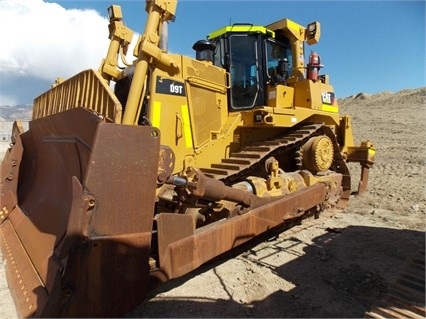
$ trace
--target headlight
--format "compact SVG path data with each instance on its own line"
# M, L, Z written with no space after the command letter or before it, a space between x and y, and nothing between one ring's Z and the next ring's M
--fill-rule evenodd
M309 24L307 29L308 29L309 32L315 32L316 30L316 24L315 22L310 24Z

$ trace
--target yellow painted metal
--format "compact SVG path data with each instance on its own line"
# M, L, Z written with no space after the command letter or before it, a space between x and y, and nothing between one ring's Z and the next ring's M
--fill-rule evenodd
M295 90L295 99L294 103L296 106L315 109L328 112L337 113L338 111L338 107L337 102L334 96L334 90L331 85L320 82L321 81L314 82L310 80L301 80L294 84L293 86Z
M301 25L289 19L285 18L265 26L266 28L276 32L282 32L286 37L290 39L292 54L292 60L293 68L292 73L288 81L289 84L295 83L304 78L305 68L305 51L304 44L312 45L318 42L320 38L320 22L314 22L309 25L314 25L316 29L314 34L310 33L308 29Z
M305 40L305 29L304 27L289 19L282 19L266 26L269 30L270 29L275 32L283 32L285 36L289 38L291 43L293 68L291 76L289 80L290 84L291 83L297 82L299 79L304 77L305 67L304 38Z
M108 122L121 123L122 111L122 105L99 72L94 70L86 70L76 75L65 81L60 81L48 91L44 93L35 99L33 105L33 119L39 118L78 107L84 107L92 110L105 117Z
M270 86L267 87L267 106L286 108L293 108L294 104L294 88L287 86L282 85L278 85L274 87Z
M322 104L321 106L321 110L326 112L337 113L338 111L338 106L332 105Z
M152 126L155 127L159 128L161 127L160 123L161 119L161 102L155 101L152 103L151 112L151 117L150 115Z
M282 32L293 41L303 41L305 38L305 27L304 27L289 19L285 18L270 24L265 27L275 32L280 31Z
M144 90L144 84L148 69L152 59L164 65L169 67L169 71L176 73L178 69L176 62L158 48L159 40L158 30L160 25L168 20L173 19L176 7L176 0L170 0L166 3L159 0L154 1L147 1L146 9L148 13L148 17L145 28L145 32L140 38L135 50L135 54L138 58L136 63L132 82L130 88L123 118L123 124L133 125L137 123L137 115L141 106L142 93Z
M103 78L105 78L108 82L111 80L116 80L119 76L121 72L118 68L118 55L121 47L123 53L127 52L128 45L131 43L133 36L133 31L129 28L124 25L122 18L121 8L117 5L113 5L108 8L110 18L109 31L109 35L110 43L106 57L102 61L99 70Z
M54 88L37 99L34 108L34 117L40 117L74 107L83 106L94 110L112 122L132 125L136 124L143 105L146 105L146 115L153 125L161 131L162 144L171 146L177 158L175 173L184 172L188 166L209 167L211 163L219 162L230 153L229 145L239 138L237 131L240 127L288 128L303 122L321 122L336 128L336 132L342 152L348 154L354 149L352 131L349 117L340 117L338 113L339 109L327 75L323 75L320 81L315 82L305 79L304 42L314 43L318 41L320 34L320 25L316 21L312 24L315 31L309 35L309 26L306 28L289 19L283 19L266 26L239 25L229 26L211 33L208 37L213 38L228 32L257 32L274 37L276 32L280 32L289 38L292 51L294 69L287 85L266 86L266 105L252 110L232 113L228 112L228 94L230 82L230 74L208 61L200 61L180 55L167 53L158 48L161 24L174 19L176 0L170 1L155 0L147 2L148 17L144 33L139 38L133 54L138 58L133 62L134 69L124 114L121 105L107 84L111 80L121 79L126 75L117 68L117 53L126 49L134 32L124 26L119 6L112 6L110 17L110 46L106 57L102 62L99 71L86 71L79 75L66 81L59 81ZM178 95L157 91L157 86L162 80L177 84L184 89L184 94ZM259 114L263 117L261 122L255 122L254 118ZM373 156L373 148L364 148ZM269 136L265 128L261 133ZM147 76L150 71L149 83Z
M274 37L278 31L286 35L290 40L295 69L287 85L268 86L266 93L266 105L260 110L251 110L238 113L228 113L228 105L229 73L207 61L199 61L180 55L166 53L159 48L159 30L165 21L173 20L177 1L147 1L148 17L144 33L139 38L133 54L138 57L134 62L134 72L123 116L121 105L107 84L109 80L115 80L123 77L123 72L116 67L118 51L125 49L132 36L133 32L125 26L118 6L111 6L113 13L110 17L110 46L106 57L102 62L99 72L91 71L62 83L58 82L57 88L40 97L34 108L35 116L43 116L63 110L67 107L83 106L90 108L114 122L133 125L137 123L146 92L150 91L147 103L147 116L153 126L158 127L162 133L162 143L171 146L178 160L174 172L183 172L188 165L207 167L212 163L218 162L229 153L229 145L234 141L236 132L239 126L256 127L262 126L289 128L305 121L319 121L337 128L342 142L342 150L347 152L349 146L354 146L351 128L342 128L336 100L324 102L323 94L334 94L333 88L329 83L328 76L323 76L323 80L315 82L304 79L304 45L308 30L290 19L282 19L265 27L261 26L241 25L229 26L211 33L208 37L213 38L228 32L257 32ZM157 77L180 85L185 88L185 94L179 96L156 92ZM254 122L254 117L260 111L265 121L260 123ZM156 65L151 69L150 82L146 83L149 65ZM315 42L320 35L319 24L315 22L316 31ZM99 92L94 95L87 92Z
M237 25L227 26L213 32L208 35L208 39L213 39L218 37L228 32L253 33L258 33L267 34L272 37L275 38L275 32L274 32L263 26L258 26L247 24L249 25Z
M344 116L343 115L340 119L338 135L340 137L341 151L342 153L347 154L348 152L348 148L354 145L354 139L352 129L351 117L348 115Z
M375 162L375 158L376 150L374 146L371 142L372 141L366 140L368 141L363 141L360 146L355 146L349 145L347 148L347 152L346 154L348 163L349 162L358 162L362 164L360 165L371 165Z
M235 130L241 123L241 115L233 113L228 113L227 94L228 85L226 72L223 68L219 68L206 61L198 61L181 55L170 55L175 61L179 61L178 65L180 72L171 76L167 71L157 68L152 71L150 86L150 96L148 108L148 116L153 126L158 127L162 133L161 143L170 146L178 159L175 164L175 173L184 172L188 166L207 167L213 162L219 162L221 158L226 157L227 147L233 140ZM184 86L185 94L179 95L169 93L165 94L158 90L159 83L171 83Z
M318 43L320 38L321 32L320 23L318 22L311 22L307 27L305 33L305 41L309 44L307 45L312 45Z
M189 116L188 105L182 105L181 107L181 111L183 119L183 130L185 142L185 144L187 148L191 148L193 147L192 136L191 128L191 124Z
M303 158L304 166L309 170L315 172L323 172L329 169L333 163L334 157L334 151L333 144L331 140L328 136L323 135L319 136L313 137L302 147L303 153Z
M271 127L280 127L285 128L292 127L303 122L318 122L333 126L338 125L340 118L339 114L326 112L320 110L298 107L289 108L267 107L263 107L262 109L252 110L242 112L243 126L258 127L267 125ZM255 114L261 114L263 118L262 122L254 122Z

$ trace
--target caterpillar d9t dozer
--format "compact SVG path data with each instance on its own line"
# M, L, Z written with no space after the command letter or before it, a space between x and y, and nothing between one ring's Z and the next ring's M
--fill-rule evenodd
M12 143L3 160L1 170L1 244L9 285L19 313L22 317L69 316L119 316L141 303L150 284L161 282L184 275L209 260L291 219L299 219L332 208L344 208L349 197L351 181L346 162L360 162L362 172L358 192L362 192L367 188L368 171L374 161L374 147L368 140L354 147L350 118L339 114L335 95L328 76L319 74L321 64L317 52L311 52L305 66L305 46L316 44L320 36L320 23L314 22L305 27L285 18L265 26L236 24L217 30L194 44L196 58L167 53L167 23L175 18L176 0L146 1L147 20L145 30L135 45L133 63L127 63L123 57L131 42L134 32L124 25L119 5L109 7L109 49L98 70L86 70L66 80L57 80L50 90L35 99L32 119L26 132L17 121L12 131Z

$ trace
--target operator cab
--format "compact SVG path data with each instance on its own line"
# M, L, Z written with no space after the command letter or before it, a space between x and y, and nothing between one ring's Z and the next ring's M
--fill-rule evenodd
M285 84L289 76L292 69L292 63L291 48L289 39L283 35L280 35L262 26L256 26L249 24L233 24L235 25L225 27L212 33L208 37L209 41L215 45L215 51L213 57L213 64L217 66L225 68L230 75L230 86L229 103L230 111L236 111L247 110L267 105L266 97L266 89L267 85Z

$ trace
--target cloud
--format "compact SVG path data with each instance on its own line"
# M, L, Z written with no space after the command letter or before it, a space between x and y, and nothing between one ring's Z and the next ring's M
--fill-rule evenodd
M2 39L3 45L0 54L0 60L3 67L2 71L16 75L30 75L53 80L58 76L67 77L84 68L98 67L101 59L108 47L108 21L94 10L67 10L55 3L47 3L40 0L2 0L0 7L0 29L3 30Z
M12 79L16 79L28 77L49 80L52 84L57 77L67 78L80 71L89 68L97 69L106 53L109 44L108 35L108 20L94 10L68 10L55 3L47 3L41 0L0 0L0 28L2 32L2 47L0 51L0 77L2 82ZM20 103L29 103L26 101L21 101L23 97L14 97L14 92L0 92L3 97L0 101L16 101Z

